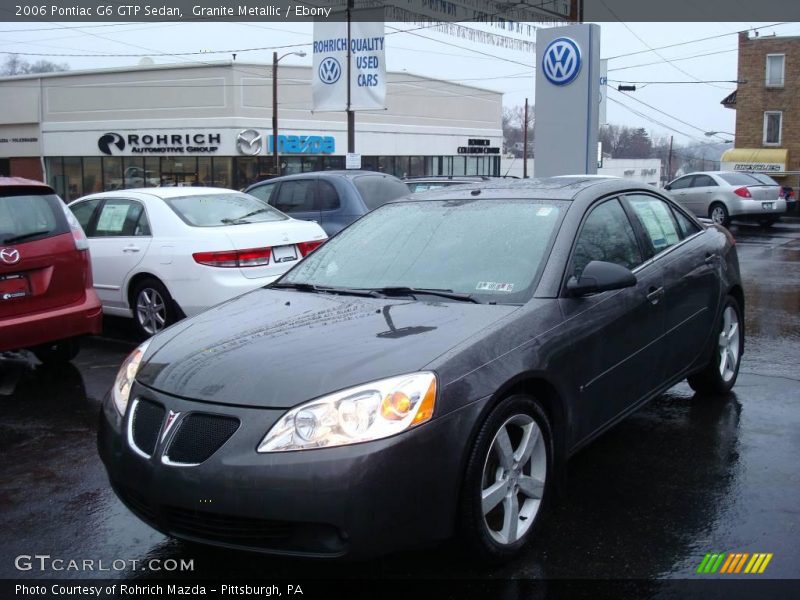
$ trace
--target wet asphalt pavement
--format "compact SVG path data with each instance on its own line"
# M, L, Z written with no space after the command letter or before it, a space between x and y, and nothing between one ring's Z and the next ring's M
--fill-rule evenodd
M0 359L0 578L140 578L160 575L128 568L109 572L86 571L16 570L14 558L22 554L50 554L53 558L102 560L193 559L194 573L170 573L171 577L251 578L268 577L476 578L499 579L560 578L632 579L691 578L706 552L773 552L767 572L771 578L800 578L800 293L800 219L765 230L734 225L746 294L746 349L735 393L725 398L695 398L687 384L679 384L581 451L569 463L564 494L555 503L537 539L519 560L501 567L481 567L467 562L451 545L387 557L364 563L330 563L280 559L195 546L171 540L144 525L124 508L110 489L94 443L99 406L123 358L136 343L126 320L107 320L106 337L89 340L73 365L47 370L27 356Z

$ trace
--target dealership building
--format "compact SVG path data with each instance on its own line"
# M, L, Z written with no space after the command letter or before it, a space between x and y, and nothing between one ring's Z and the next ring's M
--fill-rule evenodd
M0 78L0 174L45 180L67 200L98 191L157 185L211 185L237 189L275 174L272 153L272 65L228 61L197 64L163 65L146 64L128 68L65 72ZM386 110L355 112L355 152L361 155L362 168L405 176L438 175L500 175L502 93L395 71L387 74ZM282 174L345 168L347 149L346 113L340 112L311 112L311 67L280 65L278 77L279 135L277 141Z

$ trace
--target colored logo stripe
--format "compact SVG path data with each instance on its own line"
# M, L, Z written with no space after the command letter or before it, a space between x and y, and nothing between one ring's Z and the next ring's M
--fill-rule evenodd
M718 572L721 574L731 574L740 573L744 567L744 573L751 574L762 574L773 557L773 553L756 553L752 554L746 553L707 553L697 568L696 572L700 574L714 574Z

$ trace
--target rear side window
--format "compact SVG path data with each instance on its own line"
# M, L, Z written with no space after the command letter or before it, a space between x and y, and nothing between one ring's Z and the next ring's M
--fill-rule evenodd
M753 173L749 175L757 180L764 185L779 186L779 184L773 179L770 176L762 174Z
M356 177L353 181L368 210L372 210L392 200L406 196L411 193L409 187L403 182L397 179L387 176L375 175L377 176L365 175L367 176Z
M272 205L279 210L285 213L309 212L314 210L315 183L316 179L305 179L301 180L291 180L283 182Z
M709 175L695 175L693 182L691 187L708 187L717 186L717 183Z
M166 203L186 224L196 227L211 227L287 220L286 216L261 200L249 194L237 193L200 194L163 199Z
M719 174L719 177L729 184L731 185L742 186L758 185L761 183L751 175L743 173L725 173Z
M61 201L55 194L43 194L30 191L26 192L22 189L0 190L0 243L5 244L23 243L66 233L68 228Z
M266 184L255 187L247 191L246 193L250 194L263 201L269 203L272 195L277 186L274 182L269 184Z
M122 199L114 199L106 201L99 213L96 224L92 233L91 237L130 237L144 235L149 235L149 228L144 208L141 203L135 201Z
M332 184L321 179L318 182L318 191L317 204L319 210L324 211L336 210L340 208L340 199L336 190Z
M656 254L676 244L681 239L670 209L665 202L655 197L640 195L631 195L627 198L650 240Z

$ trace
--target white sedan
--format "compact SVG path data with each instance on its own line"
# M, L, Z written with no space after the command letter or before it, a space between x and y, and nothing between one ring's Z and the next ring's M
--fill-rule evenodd
M318 224L291 218L251 195L224 189L201 187L173 187L133 189L99 193L83 197L69 204L89 239L94 284L105 314L134 318L138 329L145 336L153 335L184 315L191 316L228 299L270 283L325 241L327 236Z

